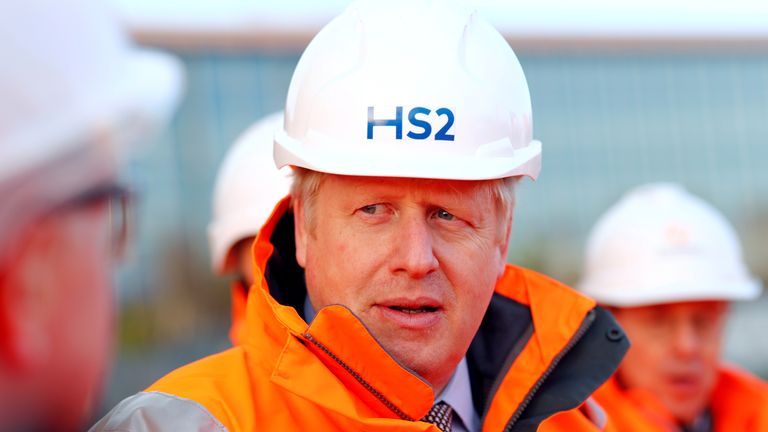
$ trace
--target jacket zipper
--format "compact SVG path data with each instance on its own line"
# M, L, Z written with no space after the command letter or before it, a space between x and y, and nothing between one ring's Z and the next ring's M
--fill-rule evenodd
M339 365L357 381L368 391L390 410L403 420L414 421L416 420L406 414L369 383L358 373L350 367L324 345L315 339L308 333L304 333L302 336L325 353L330 358Z
M511 432L513 425L520 417L546 379L552 372L559 363L562 358L574 347L587 331L595 320L595 314L594 310L590 310L580 326L568 343L553 360L550 365L533 386L519 406L504 428L504 432Z
M486 400L481 419L481 425L485 422L486 417L493 399L491 395L495 395L504 377L514 361L524 348L532 336L534 331L532 322L526 329L522 336L518 340L508 354L500 371L504 371L504 373L499 373L495 380Z

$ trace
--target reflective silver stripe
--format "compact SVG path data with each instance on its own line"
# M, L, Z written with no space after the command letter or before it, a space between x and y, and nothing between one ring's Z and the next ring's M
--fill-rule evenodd
M160 392L142 392L123 400L116 406L103 418L91 428L88 432L176 432L180 431L201 432L227 432L227 430L207 409L197 402L166 393Z
M584 409L582 411L586 416L599 430L603 430L607 423L607 415L603 408L594 398L590 397L585 402L583 406Z

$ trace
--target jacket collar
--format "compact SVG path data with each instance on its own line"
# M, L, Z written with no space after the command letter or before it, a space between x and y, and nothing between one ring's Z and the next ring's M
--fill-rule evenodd
M579 337L579 331L589 324L588 315L595 306L594 301L571 290L558 282L528 270L510 265L496 287L496 293L485 319L493 320L495 325L482 326L470 349L473 360L481 356L473 351L474 345L483 338L493 342L497 352L490 356L498 367L492 369L494 382L485 394L475 396L475 400L483 396L483 423L487 430L503 430L510 420L510 415L525 408L543 380L557 364L561 357Z

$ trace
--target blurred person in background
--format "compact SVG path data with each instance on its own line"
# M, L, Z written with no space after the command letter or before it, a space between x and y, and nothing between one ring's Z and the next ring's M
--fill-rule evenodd
M644 185L630 191L600 218L590 234L586 250L585 269L579 288L612 311L629 336L632 345L614 377L596 392L595 397L607 412L611 422L620 431L680 431L693 432L768 431L768 384L744 371L723 364L720 358L724 327L730 302L755 299L761 293L761 283L750 275L742 258L741 246L735 231L720 212L679 185L662 183Z
M123 400L92 430L343 431L597 431L602 419L581 403L613 373L628 345L611 315L590 299L543 275L506 263L517 182L525 176L537 178L541 165L541 143L533 139L530 95L521 64L503 37L469 7L457 2L404 0L385 2L356 2L313 38L299 61L288 90L284 125L275 136L275 162L295 169L290 198L279 203L253 245L254 279L246 304L247 331L238 346L179 368L138 394Z
M181 86L181 69L175 59L133 47L102 2L87 0L29 0L21 2L3 2L0 6L0 202L0 431L63 431L80 430L97 400L109 364L113 327L112 265L125 243L127 193L117 180L121 153L141 141L162 124L176 102Z
M275 166L273 156L273 143L275 131L283 126L283 113L278 111L255 123L238 138L227 153L219 169L214 189L212 219L208 227L208 235L213 271L221 275L233 275L234 279L231 286L232 320L229 336L233 344L237 344L242 340L245 329L245 308L248 291L253 282L253 266L251 246L259 230L269 217L278 201L288 195L290 186L289 167L279 171Z

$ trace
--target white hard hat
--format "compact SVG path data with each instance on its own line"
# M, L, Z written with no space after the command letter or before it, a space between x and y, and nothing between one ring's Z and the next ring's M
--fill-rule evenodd
M740 242L734 230L721 213L701 199L688 193L683 187L675 184L660 183L645 185L630 191L598 220L588 239L584 273L579 288L600 303L613 306L626 307L699 300L748 300L758 297L761 291L761 283L750 275L743 260Z
M0 2L0 161L0 182L55 159L79 146L85 146L94 135L120 134L115 129L130 124L131 135L164 120L178 101L182 79L180 63L170 56L134 48L102 0L25 0Z
M219 170L214 190L213 203L213 217L208 227L208 235L213 268L215 272L223 273L231 270L233 263L228 260L230 250L238 241L257 234L270 215L276 203L289 193L291 181L289 167L279 171L272 160L274 131L281 127L283 120L283 112L277 112L266 117L253 125L237 139L226 155Z
M471 180L492 179L525 175L535 179L540 170L541 143L533 140L530 95L523 71L513 51L497 31L471 9L452 1L394 0L356 2L330 23L312 40L298 63L288 91L285 125L275 136L275 160L278 166L292 165L327 173L350 175Z

